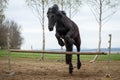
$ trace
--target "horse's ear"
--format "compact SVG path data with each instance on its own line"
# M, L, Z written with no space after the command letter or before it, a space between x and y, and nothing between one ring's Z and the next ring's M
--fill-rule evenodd
M61 13L66 16L66 12L62 10Z
M57 13L59 10L59 8L57 4L54 4L52 7L52 9L53 13Z
M50 12L52 12L52 8L48 8L47 14Z
M59 10L56 14L60 19L63 15Z

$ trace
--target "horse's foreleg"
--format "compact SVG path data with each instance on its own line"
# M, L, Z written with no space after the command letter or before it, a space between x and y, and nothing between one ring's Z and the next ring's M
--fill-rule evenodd
M57 39L60 46L64 46L65 45L63 41L58 33L55 34L55 35Z

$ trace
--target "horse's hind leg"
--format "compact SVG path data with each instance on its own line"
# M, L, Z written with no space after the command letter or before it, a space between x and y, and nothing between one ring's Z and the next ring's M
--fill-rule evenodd
M81 65L80 59L80 55L78 53L77 58L77 69L80 69Z
M76 38L75 40L75 44L77 49L77 53L78 52L80 51L80 47L81 43L80 38ZM78 54L77 55L77 69L80 69L81 65L80 59L80 55Z
M69 73L72 74L73 70L72 59L72 54L67 55L69 56Z

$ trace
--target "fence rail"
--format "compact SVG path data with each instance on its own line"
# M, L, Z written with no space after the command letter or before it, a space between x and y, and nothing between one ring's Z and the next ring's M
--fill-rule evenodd
M53 51L48 51L34 50L24 50L14 49L10 49L10 52L19 52L32 53L39 53L52 54L74 54L87 55L107 55L107 53L103 52L65 52L59 51L61 52Z

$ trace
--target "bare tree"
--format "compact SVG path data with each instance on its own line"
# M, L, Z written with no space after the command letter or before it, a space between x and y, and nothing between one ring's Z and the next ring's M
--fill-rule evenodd
M8 0L0 0L0 25L4 20L5 18L4 11L6 7Z
M102 32L102 28L105 23L110 19L112 15L116 13L117 10L119 5L120 5L120 0L91 0L87 1L87 3L96 20L99 25L99 37L98 48L98 52L102 51L100 50L101 46L102 39L101 38ZM98 55L96 55L93 60L89 61L91 62L94 62L98 57Z
M6 40L6 39L5 35L7 34L5 34L7 29L3 24L3 22L5 18L4 11L6 8L8 0L0 0L0 48L6 48L6 43L7 45Z
M77 12L79 12L79 10L82 4L82 0L67 0L67 1L66 5L69 10L69 18L70 18L74 17Z
M21 35L21 26L19 26L16 22L12 21L5 21L4 24L5 27L7 27L6 35L9 31L10 35L10 48L15 49L20 49L23 39ZM5 36L6 38L8 37L6 36Z
M14 49L15 48L20 49L21 43L22 45L23 37L21 35L21 26L19 26L16 22L12 21L6 21L7 25L9 26L10 40L10 48Z
M61 6L61 10L66 10L67 11L68 9L69 14L69 18L71 18L77 13L75 12L79 12L80 7L82 3L82 0L51 0L52 5L53 4L56 4L60 6Z
M7 48L7 36L6 38L7 34L7 29L8 29L5 25L1 24L0 25L0 48L3 49Z
M23 39L21 36L21 26L17 26L19 25L13 21L3 21L5 22L1 24L0 27L0 46L2 49L6 49L7 47L7 34L9 31L10 35L10 48L14 48L17 49L15 48L19 49L22 43Z
M27 4L32 10L35 15L39 20L40 23L42 27L42 34L43 38L42 43L42 50L45 50L45 27L44 29L45 25L44 23L45 21L45 6L47 6L49 0L25 0ZM42 54L41 58L43 61L44 57L44 54Z

